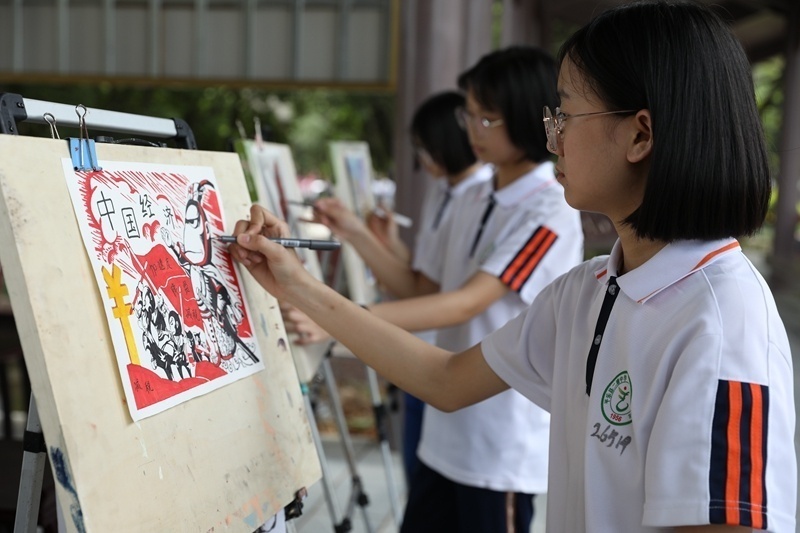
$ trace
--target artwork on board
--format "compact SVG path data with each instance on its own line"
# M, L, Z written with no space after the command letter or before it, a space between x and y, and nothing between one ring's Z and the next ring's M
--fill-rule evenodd
M373 182L372 173L372 163L368 143L356 141L337 141L330 143L330 150L334 174L336 195L353 211L363 218L375 208L375 201L372 189Z
M371 187L370 170L367 165L368 161L360 151L358 152L345 152L344 157L345 167L347 171L347 176L349 180L352 203L355 213L364 218L368 213L370 208L374 202Z
M224 233L222 202L211 167L164 165L102 161L100 171L76 172L69 159L63 159L63 166L73 205L105 310L130 413L134 420L139 420L248 376L264 368L240 281L226 246L214 238Z
M361 141L336 141L330 143L330 151L335 180L336 195L349 209L364 219L375 207L375 201L372 189L372 163L368 143ZM343 249L345 273L348 285L349 297L358 303L365 304L373 303L377 296L376 281L372 272L352 248L345 244Z

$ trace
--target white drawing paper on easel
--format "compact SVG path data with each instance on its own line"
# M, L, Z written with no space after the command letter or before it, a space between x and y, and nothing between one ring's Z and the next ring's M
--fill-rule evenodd
M335 189L337 197L352 211L363 218L375 208L375 202L372 190L373 175L372 163L368 143L359 141L338 141L330 143L330 151L335 179ZM364 261L350 245L346 244L342 246L343 262L350 300L360 304L370 304L377 300L377 291L375 276Z
M209 167L102 161L100 171L76 172L69 159L64 158L63 169L83 240L100 292L131 417L137 421L262 370L264 366L238 276L224 244L214 238L224 233L222 204L213 170Z

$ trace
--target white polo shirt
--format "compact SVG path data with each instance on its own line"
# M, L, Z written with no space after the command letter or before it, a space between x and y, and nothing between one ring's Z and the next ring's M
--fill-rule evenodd
M448 185L447 180L442 178L435 179L431 178L428 182L419 220L412 260L412 269L416 271L421 270L419 266L428 262L432 256L438 255L447 245L443 238L443 229L452 210L453 200L464 194L471 186L491 180L493 173L492 165L483 165L474 172L452 187ZM435 343L435 330L414 332L416 336L432 344Z
M582 233L579 214L565 203L562 187L555 181L552 163L547 162L495 193L491 181L474 186L454 202L452 215L448 221L449 243L431 263L423 266L423 272L441 285L441 291L455 290L481 270L502 279L512 290L482 313L464 324L438 330L437 345L452 351L460 351L474 345L527 307L541 288L582 260ZM446 477L464 485L503 491L541 493L546 491L549 415L513 390L453 413L445 413L427 406L418 456L426 465ZM492 194L496 202L472 254L470 252Z
M420 265L426 264L432 256L440 255L444 243L440 242L446 222L449 217L455 199L463 195L471 186L491 180L494 168L490 165L483 165L473 173L451 188L445 178L432 179L428 182L419 220L418 229L416 234L412 265L412 270L420 270Z
M481 346L487 362L504 381L552 413L547 531L592 532L644 532L671 531L670 527L726 522L787 533L795 531L796 473L792 360L787 336L768 286L733 239L713 242L685 241L669 244L644 265L616 279L620 289L601 339L589 396L586 392L587 360L610 275L615 277L622 253L618 241L610 256L595 258L572 270L543 291L529 310L483 341Z

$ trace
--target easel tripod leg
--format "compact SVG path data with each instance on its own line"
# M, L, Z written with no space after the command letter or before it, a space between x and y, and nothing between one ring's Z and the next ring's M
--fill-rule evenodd
M301 387L305 405L308 416L313 439L318 452L322 474L322 479L323 489L332 524L335 528L338 521L338 517L342 515L334 496L334 492L331 486L331 479L330 472L317 425L314 415L309 395L309 390L307 384L302 384Z
M24 441L24 450L14 529L14 533L35 533L38 525L38 518L45 463L46 447L36 404L33 395L31 395Z
M332 405L352 480L352 488L351 499L345 516L340 524L336 529L336 533L343 533L350 530L349 518L356 502L361 508L367 532L372 533L374 530L371 525L366 508L369 502L367 495L363 490L361 479L358 474L355 459L355 454L335 381L330 361L331 349L322 362L321 366Z
M388 413L381 394L375 370L367 366L366 368L378 435L387 481L388 492L395 522L398 527L402 520L402 511L399 504L399 497L394 472L394 466L388 436Z

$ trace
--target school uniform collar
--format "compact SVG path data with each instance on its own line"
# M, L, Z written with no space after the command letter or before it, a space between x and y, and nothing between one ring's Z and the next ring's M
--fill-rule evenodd
M461 195L474 184L490 180L493 176L494 170L492 165L485 164L453 187L448 187L446 180L443 180L445 187L453 197L457 197Z
M638 303L644 303L650 298L696 271L706 267L725 255L737 251L741 251L741 247L736 239L730 238L713 241L678 241L668 244L643 265L617 278L617 283L626 295ZM618 276L618 267L620 263L622 251L619 240L617 240L605 266L594 273L601 284L607 284L609 276Z
M495 190L492 193L497 204L502 207L513 207L523 202L535 194L544 189L557 183L555 179L554 165L551 161L547 161L540 164L532 170L519 178L499 191Z

